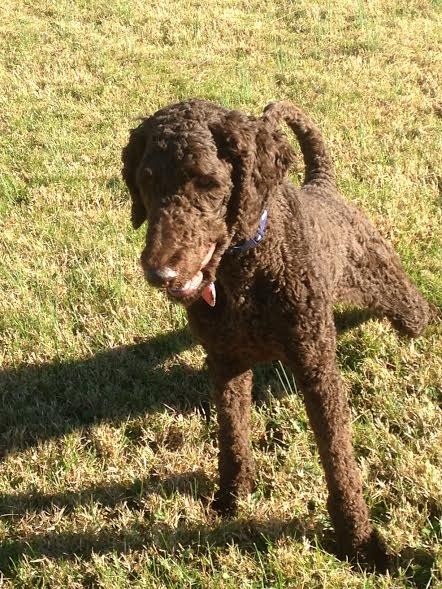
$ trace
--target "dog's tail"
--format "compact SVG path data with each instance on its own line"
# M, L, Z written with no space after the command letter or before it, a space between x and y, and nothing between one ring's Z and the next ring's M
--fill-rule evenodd
M303 185L320 185L335 186L335 178L332 163L319 130L305 113L295 105L288 101L269 103L264 110L263 118L277 125L282 119L290 127L298 139L303 156L305 165L305 173Z

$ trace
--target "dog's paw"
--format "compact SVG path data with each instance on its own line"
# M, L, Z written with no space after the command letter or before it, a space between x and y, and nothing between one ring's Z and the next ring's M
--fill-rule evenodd
M383 574L389 570L391 563L391 555L390 555L386 544L375 529L373 530L369 538L354 549L352 561L356 562L358 565L367 570Z
M236 514L238 505L237 504L237 498L233 492L227 491L218 490L215 495L212 504L212 508L220 515L227 518L232 517Z

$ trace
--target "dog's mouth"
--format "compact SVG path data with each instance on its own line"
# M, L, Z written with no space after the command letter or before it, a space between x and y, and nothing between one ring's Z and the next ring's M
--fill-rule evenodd
M207 300L206 295L208 299L210 293L205 291L210 288L211 281L208 270L216 249L216 244L211 244L207 253L201 263L200 268L195 275L190 278L182 287L168 287L167 290L168 295L172 298L180 300L180 302L186 302L195 299L196 295L201 296Z

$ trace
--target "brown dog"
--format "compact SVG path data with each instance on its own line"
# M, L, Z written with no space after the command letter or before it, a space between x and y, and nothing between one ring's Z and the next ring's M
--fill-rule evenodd
M337 192L331 163L319 131L302 111L288 102L270 104L259 119L203 101L193 100L166 107L146 119L132 133L123 154L123 175L132 197L132 222L136 229L147 219L149 228L141 262L148 282L163 289L171 299L186 305L191 331L206 350L209 369L214 384L219 425L219 461L220 487L216 503L221 512L233 512L238 497L251 491L254 483L254 466L249 442L252 366L258 362L280 360L290 366L303 393L308 415L317 441L329 491L328 507L343 555L359 556L381 569L386 567L386 553L369 520L358 470L352 451L349 412L335 360L336 338L332 307L335 302L354 303L387 317L399 332L418 337L430 319L431 307L408 279L395 252L360 211L346 202ZM285 121L297 135L306 165L303 187L295 188L286 177L293 159L293 151L278 127L279 120Z

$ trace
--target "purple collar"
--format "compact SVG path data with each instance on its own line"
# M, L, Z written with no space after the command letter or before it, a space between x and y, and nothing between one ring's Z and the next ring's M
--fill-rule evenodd
M259 226L255 237L247 240L244 240L237 245L227 249L227 253L231 254L240 253L240 254L245 252L252 248L256 247L263 239L265 234L268 217L268 208L266 208L261 216ZM204 289L201 296L204 301L211 307L214 307L216 303L216 290L214 282L210 282Z
M237 245L231 247L226 251L229 253L243 253L247 251L252 248L256 247L263 240L265 233L267 224L268 216L268 208L266 208L261 216L259 226L256 234L252 239L244 240Z

